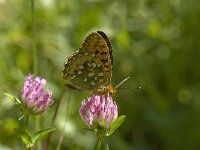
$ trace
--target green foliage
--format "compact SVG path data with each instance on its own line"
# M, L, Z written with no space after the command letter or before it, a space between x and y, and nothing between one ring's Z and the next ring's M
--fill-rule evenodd
M28 132L21 129L14 129L14 130L17 136L18 135L20 137L25 145L33 145L32 142L33 144L31 136Z
M55 128L51 127L40 131L36 133L34 137L32 137L30 133L25 130L19 129L14 129L15 132L17 136L19 136L22 140L22 141L26 146L27 147L31 148L39 141L46 136L51 132L55 130Z
M148 150L152 149L167 150L178 150L199 149L200 145L199 141L200 137L200 105L199 101L200 97L200 86L199 81L200 71L199 67L200 61L200 45L199 38L200 32L199 27L200 21L199 17L200 13L199 1L195 0L188 1L184 0L165 0L161 1L155 0L148 1L144 0L137 1L131 0L122 1L118 0L113 1L103 0L75 0L71 1L61 0L57 1L49 0L44 0L40 1L35 1L36 5L36 47L38 51L38 74L47 79L48 87L52 89L55 103L50 110L42 115L42 124L44 128L49 126L58 101L63 94L62 103L55 125L57 134L52 135L51 149L56 149L63 122L66 114L67 96L70 91L63 87L64 83L61 70L68 56L78 48L88 33L98 30L102 30L109 36L113 49L113 71L112 82L113 86L117 85L121 81L128 76L132 78L117 89L117 93L114 98L119 108L119 114L123 114L127 116L126 120L120 128L113 133L110 137L106 139L110 149L119 150L123 149L128 150ZM31 16L30 1L14 0L2 0L0 3L0 40L0 111L0 148L20 149L20 142L13 132L13 128L19 128L17 121L17 108L3 93L11 93L17 97L20 97L20 92L24 81L24 77L29 73L33 73L32 32L32 23ZM94 135L81 130L82 126L82 121L78 113L81 101L89 94L87 92L72 92L72 98L70 110L65 128L65 136L64 143L61 149L89 149L94 143ZM141 85L141 90L135 89Z
M20 105L21 103L21 101L19 99L8 93L4 93L8 98L12 100L15 104Z
M106 144L101 143L103 142L98 141L97 142L94 147L93 150L109 150L109 146Z
M119 117L110 125L110 128L107 134L106 135L106 136L110 136L119 126L121 126L124 121L124 120L126 116L124 115L123 115Z
M57 129L54 128L52 127L49 128L45 129L38 132L36 134L33 138L33 143L36 143L46 136L51 132Z

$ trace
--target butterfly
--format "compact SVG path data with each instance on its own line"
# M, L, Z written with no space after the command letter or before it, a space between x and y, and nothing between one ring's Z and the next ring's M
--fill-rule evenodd
M98 32L93 32L86 37L86 38L79 49L70 56L68 58L65 64L64 65L64 69L62 70L63 74L63 78L66 82L65 86L73 90L84 90L91 91L94 93L93 94L97 95L101 94L102 95L108 93L112 95L115 94L116 91L111 84L112 70L113 60L112 51L112 47L110 42L106 34L102 31L96 31Z

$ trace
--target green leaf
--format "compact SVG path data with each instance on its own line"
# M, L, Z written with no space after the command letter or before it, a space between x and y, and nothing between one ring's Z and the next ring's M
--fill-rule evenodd
M109 150L109 146L107 144L103 144L100 140L98 140L93 149L94 150Z
M93 133L94 129L87 128L83 128L84 130L91 131L92 131Z
M25 115L24 114L20 114L18 118L19 122L20 121L24 118Z
M93 149L94 150L101 150L102 144L102 142L98 140L95 145Z
M111 135L123 122L126 116L124 115L123 115L119 117L110 125L110 128L106 135L107 136Z
M4 93L6 96L18 105L22 103L21 102L19 99L8 93Z
M55 127L51 127L46 129L45 129L38 132L36 134L33 139L33 142L34 144L39 141L43 138L49 133L57 129L53 128Z
M108 144L102 144L101 150L109 150L109 148Z
M32 140L31 136L27 131L20 129L15 128L14 130L17 135L22 139L23 143L25 143L25 145L32 145Z

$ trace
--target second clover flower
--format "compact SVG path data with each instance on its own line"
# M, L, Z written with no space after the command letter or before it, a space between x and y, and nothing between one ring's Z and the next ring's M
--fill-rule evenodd
M48 109L51 104L53 103L52 96L52 91L48 89L48 91L46 94L44 87L46 83L46 80L41 78L42 77L36 77L33 81L33 76L32 74L28 74L25 79L25 82L21 92L22 103L23 103L28 112L35 115L35 114L39 114L43 113L46 109Z
M118 109L116 104L112 99L110 96L106 98L106 96L102 95L97 95L89 97L87 101L85 99L82 103L82 105L80 108L80 115L82 119L90 128L95 129L104 129L108 130L111 124L118 116Z

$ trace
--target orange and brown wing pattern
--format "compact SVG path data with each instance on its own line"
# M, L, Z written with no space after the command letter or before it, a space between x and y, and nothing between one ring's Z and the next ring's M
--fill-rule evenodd
M101 31L97 31L90 34L85 40L80 48L68 58L68 59L63 70L63 77L66 81L66 86L70 88L71 89L80 90L101 91L110 85L111 87L110 82L112 74L112 48L108 38L105 33Z
M106 76L110 79L111 79L112 73L112 64L113 60L112 55L112 47L108 38L105 33L101 31L97 31L90 34L85 40L79 50L80 51L90 51L94 53L95 57L95 59L97 59L101 61L104 67Z

